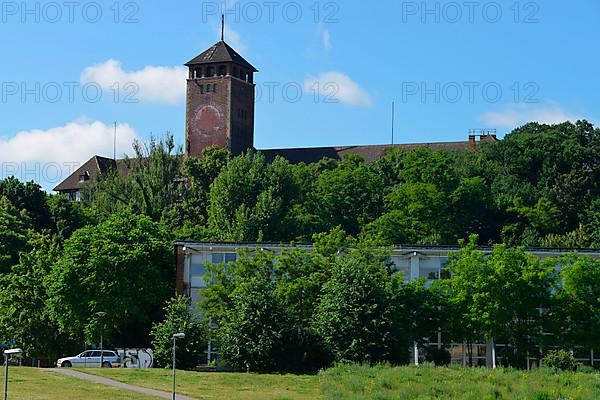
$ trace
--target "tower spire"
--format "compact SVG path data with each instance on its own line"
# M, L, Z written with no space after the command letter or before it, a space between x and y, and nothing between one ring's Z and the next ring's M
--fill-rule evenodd
M221 37L221 41L224 41L224 34L225 20L225 16L226 15L222 14L222 22Z

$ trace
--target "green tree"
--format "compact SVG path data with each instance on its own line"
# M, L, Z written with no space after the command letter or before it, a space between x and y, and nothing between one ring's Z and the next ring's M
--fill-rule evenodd
M206 338L207 336L206 325L202 323L198 317L191 311L189 299L183 296L178 296L168 301L164 308L165 319L153 325L152 330L150 334L152 338L152 347L154 350L154 358L158 367L172 368L173 335L177 333L185 333L185 338L176 340L176 366L180 369L191 369L196 367L203 362L207 344Z
M49 277L49 305L53 317L59 324L61 331L76 339L80 339L84 333L87 340L98 339L98 319L93 315L99 311L107 312L105 319L106 336L115 344L125 346L140 346L149 343L148 336L150 325L160 316L160 308L173 289L175 277L174 272L171 236L160 226L147 217L124 212L113 216L96 226L85 227L75 232L64 244L64 252L54 265Z
M0 338L4 341L10 338L15 340L16 344L24 350L28 357L33 357L54 360L66 351L73 349L73 342L58 332L58 326L52 319L47 304L48 295L47 290L47 277L50 273L52 264L61 254L60 242L46 236L40 238L33 243L33 249L28 253L23 253L18 264L13 267L11 272L0 277L0 329Z
M586 231L589 235L592 246L596 247L600 247L600 199L595 199L590 205L587 209L584 215L584 220L586 224Z
M393 297L395 282L390 278L385 255L365 249L359 249L337 258L332 268L330 279L324 284L312 326L333 361L370 362L379 362L396 358L393 353L395 336Z
M598 346L597 339L600 335L600 260L595 260L586 256L579 256L575 254L555 260L554 265L561 268L559 289L555 292L555 300L549 312L555 331L562 346L582 345L591 348Z
M434 184L441 189L442 192L449 192L458 184L458 177L453 159L450 152L442 150L434 151L428 148L423 147L407 152L403 160L403 166L399 173L399 178L401 183L419 183Z
M542 262L534 256L526 254L523 249L508 248L503 245L495 245L490 255L486 255L476 247L477 236L472 236L467 244L462 241L460 251L452 255L451 260L447 268L452 274L452 278L449 282L451 294L450 301L453 305L453 310L460 312L457 316L461 321L463 338L467 343L473 343L478 336L490 340L501 338L522 354L509 355L512 357L523 356L523 350L533 350L538 343L542 322L539 309L549 306L555 279L554 266Z
M410 243L419 244L454 244L457 239L474 233L479 234L486 240L492 240L497 234L497 219L491 191L484 178L477 176L461 178L457 164L467 157L472 157L472 152L463 152L461 157L446 151L431 151L425 147L407 152L390 152L382 160L377 162L373 168L381 173L384 181L396 185L385 188L384 213L372 223L363 227L363 235L379 237L380 242L388 244Z
M535 209L541 199L555 207L557 214L551 225L538 224L545 232L537 232L535 227L531 227L523 239L538 238L550 233L561 234L577 229L581 221L580 213L600 194L600 131L584 120L576 123L566 123L554 125L544 125L536 123L527 124L515 130L500 141L480 146L474 156L476 160L470 163L473 167L471 174L484 177L491 185L497 209L502 210L522 206ZM524 221L520 219L514 220L515 213L511 219L509 215L504 225ZM514 236L516 243L523 243L518 236ZM534 220L539 220L535 214L544 209L533 212ZM520 199L521 204L515 205L515 199ZM552 227L553 231L548 231L548 227ZM526 226L520 230L525 231Z
M29 249L29 242L34 235L32 223L28 213L24 210L19 211L6 197L0 197L0 274L9 272L12 266L18 263L20 253Z
M183 164L183 175L187 180L182 197L184 199L167 212L163 213L163 223L177 231L178 240L200 240L207 239L206 227L208 219L208 210L210 202L210 189L212 184L229 161L232 155L226 150L213 146L203 150L201 158L187 157Z
M212 238L216 240L236 241L289 240L293 239L290 217L290 210L297 195L297 188L290 163L280 157L271 163L266 163L264 155L257 153L248 152L231 160L212 184L210 196L209 218L208 220Z
M497 239L500 228L499 220L501 216L495 205L492 191L490 186L483 177L477 176L475 177L462 178L457 186L449 195L451 207L450 216L449 229L453 234L453 243L462 238L467 237L473 234L477 234L483 243L490 243Z
M101 220L121 211L128 210L148 216L155 221L159 221L164 213L168 211L180 198L183 192L183 183L180 179L182 159L181 148L175 148L173 136L169 134L162 140L151 139L146 143L136 141L132 144L136 155L133 159L126 157L123 161L123 165L99 177L97 182L86 185L83 198L86 205L92 206ZM125 175L123 168L127 171Z
M270 371L282 366L284 353L283 340L288 331L288 325L283 305L279 302L275 294L275 283L273 279L274 261L274 256L261 251L250 260L247 254L242 256L236 263L232 263L232 268L236 268L244 275L233 275L237 282L229 294L228 299L230 306L226 312L220 315L217 333L218 345L226 362L238 368L243 368L248 371Z
M384 243L391 244L411 243L420 244L439 244L448 241L448 217L446 196L436 185L427 183L406 183L395 187L397 188L386 197L386 209L391 210L379 218L370 225L366 227L365 232L380 236Z
M393 313L397 325L403 328L395 340L399 356L396 361L404 363L408 361L408 349L414 341L423 346L432 341L437 341L438 330L442 331L442 343L451 343L451 337L446 335L449 331L448 299L445 292L434 285L430 289L423 278L400 285L395 294L395 306L398 310Z
M46 203L46 194L39 185L33 182L22 183L17 179L13 177L9 177L0 181L0 197L6 197L18 211L26 210L31 219L31 223L34 229L39 232L43 229L47 229L51 228L51 224L48 206Z
M276 281L275 293L278 300L284 307L287 319L288 329L283 339L286 357L283 361L283 365L287 370L304 371L315 371L322 367L327 361L319 341L311 327L311 323L315 317L315 310L323 284L328 279L330 270L330 259L316 251L310 252L301 248L294 248L283 252L277 259L274 269Z
M311 326L322 287L331 275L331 266L341 252L351 248L357 242L338 227L328 233L315 235L313 251L309 251L300 247L287 250L278 255L263 251L252 252L243 251L236 262L218 265L206 264L208 288L201 292L203 300L200 305L207 318L226 330L217 330L219 339L224 331L227 346L221 344L219 348L230 347L235 349L251 340L260 341L262 354L271 354L268 366L251 364L251 368L297 371L315 371L325 365L329 359ZM254 353L250 354L245 349L243 354L234 352L238 365L246 369L246 359L241 361L236 357L259 357ZM251 325L272 313L277 318L262 327ZM253 300L251 293L252 289L259 295ZM259 311L269 307L276 311ZM286 357L280 357L282 350ZM274 347L265 346L270 342ZM260 318L254 314L260 313Z
M351 235L359 234L362 226L367 224L374 220L382 211L382 203L383 183L378 175L365 165L363 160L356 156L346 156L335 168L325 170L317 176L307 199L306 207L311 217L307 218L313 225L311 229L313 233L326 232L338 226Z
M78 202L69 201L66 197L58 195L48 196L47 201L51 219L53 230L58 236L64 240L69 238L75 231L93 222L93 219L88 209L85 208Z
M383 157L377 160L370 166L371 170L381 178L384 190L384 194L388 194L392 190L399 184L402 183L401 173L404 163L404 159L407 153L403 148L392 148L387 150Z
M515 222L504 226L502 232L504 237L504 241L510 244L516 244L520 243L530 246L538 245L542 237L557 231L558 229L560 213L558 208L545 198L540 198L535 205L531 207L524 205L520 198L515 198L513 207L508 207L507 211L515 216Z

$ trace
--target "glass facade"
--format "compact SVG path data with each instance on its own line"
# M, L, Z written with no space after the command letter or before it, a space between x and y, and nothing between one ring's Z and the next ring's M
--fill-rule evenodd
M202 300L201 293L206 286L206 269L209 264L217 265L236 261L238 250L249 249L251 253L258 249L265 249L277 254L291 247L286 245L240 244L194 244L189 247L185 245L183 282L177 286L183 288L183 292L191 298L194 309L198 310L196 304ZM405 282L421 279L425 279L427 286L436 280L450 278L450 272L445 268L449 261L449 255L459 249L455 248L415 247L413 248L399 248L392 251L391 260L398 274L402 274ZM482 338L475 343L471 344L455 343L450 344L448 348L452 356L452 364L490 366L493 351L495 347L496 360L501 362L502 354L511 351L509 347L503 344L500 338L492 348L492 343L486 343ZM580 362L590 365L599 364L600 354L596 354L588 349L574 349ZM433 332L429 338L425 338L428 342L429 347L443 346L443 332ZM412 350L411 360L415 362L422 362L425 358L424 350L415 346ZM532 253L541 258L561 256L565 255L559 251L540 250ZM540 360L533 357L527 357L527 367L539 366ZM215 349L210 349L206 352L211 355L208 359L212 358ZM600 257L600 252L588 254L593 257ZM312 246L300 246L308 251L312 251Z

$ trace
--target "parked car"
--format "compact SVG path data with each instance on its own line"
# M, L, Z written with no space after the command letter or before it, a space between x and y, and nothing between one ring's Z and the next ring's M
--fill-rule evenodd
M57 367L67 368L74 367L80 368L91 367L101 367L101 350L90 350L73 357L66 357L57 360ZM113 351L103 350L103 368L121 367L121 360L118 354Z

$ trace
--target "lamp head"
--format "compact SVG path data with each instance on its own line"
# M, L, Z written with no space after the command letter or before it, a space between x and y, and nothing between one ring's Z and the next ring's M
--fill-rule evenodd
M175 333L177 334L173 334L173 338L176 339L181 339L185 338L185 333Z
M106 316L108 314L105 312L99 311L101 312L96 312L95 315L101 318Z

